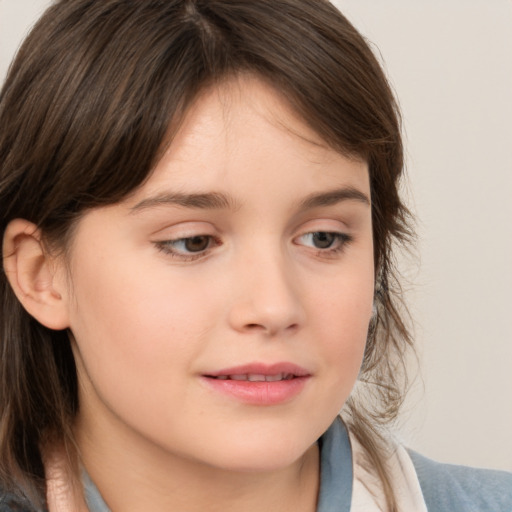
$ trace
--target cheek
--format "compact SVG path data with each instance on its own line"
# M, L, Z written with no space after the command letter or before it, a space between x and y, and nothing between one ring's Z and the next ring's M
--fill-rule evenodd
M344 402L348 396L358 376L364 354L372 308L374 291L372 262L370 261L358 269L341 274L324 293L318 295L314 305L313 317L318 330L325 369L329 377L327 387Z
M149 345L143 340L154 339L157 345L159 339L176 339L179 332L185 339L189 331L194 328L194 317L191 313L191 307L197 308L197 294L190 282L185 286L174 278L166 280L166 273L158 269L158 265L152 264L145 265L141 259L109 259L116 264L111 264L92 255L84 254L74 276L75 302L72 321L77 329L96 334L95 337L108 337L112 344L122 343L124 349L133 344Z
M198 319L198 294L193 285L185 287L175 279L167 281L166 274L155 269L156 265L141 265L140 257L136 261L95 258L93 254L83 254L74 276L75 297L71 325L81 359L91 378L100 386L121 379L129 387L131 382L135 388L145 379L153 379L170 383L177 368L186 369L195 356L201 349L201 340L209 329L207 314L201 309L201 320ZM115 260L115 265L107 262Z
M200 320L194 312L198 308L196 291L192 286L182 290L178 282L167 283L164 275L146 264L144 272L137 272L131 261L120 261L115 265L98 264L98 260L84 258L84 263L74 275L75 299L71 329L75 338L75 354L79 379L84 393L81 404L86 407L97 407L96 395L107 408L141 428L158 429L165 411L185 406L188 391L183 386L183 378L192 372L194 362L203 349L205 334L210 329L207 314L202 311Z

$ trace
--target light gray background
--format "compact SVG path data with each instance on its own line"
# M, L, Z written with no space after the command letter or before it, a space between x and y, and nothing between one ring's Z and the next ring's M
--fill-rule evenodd
M378 48L402 106L407 141L409 184L405 192L418 219L418 261L404 259L405 274L411 284L407 286L412 311L417 323L416 336L424 384L418 380L408 400L399 429L399 435L412 447L438 460L512 470L512 227L512 0L334 0L342 11ZM43 0L0 0L0 81L4 76L9 62L27 28L50 2Z

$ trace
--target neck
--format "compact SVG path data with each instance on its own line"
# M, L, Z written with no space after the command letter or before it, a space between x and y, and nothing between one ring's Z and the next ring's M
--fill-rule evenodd
M161 448L153 445L150 441L130 438L134 435L128 432L116 437L105 435L105 425L85 425L80 416L75 429L83 463L111 511L132 512L150 510L156 512L172 510L202 511L206 510L227 512L243 510L249 512L264 510L270 512L315 512L319 485L319 451L316 443L298 460L288 466L268 471L237 471L218 468L172 454L162 452Z

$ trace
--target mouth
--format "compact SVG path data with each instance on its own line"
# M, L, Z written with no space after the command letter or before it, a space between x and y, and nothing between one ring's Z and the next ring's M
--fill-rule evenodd
M259 364L250 364L222 370L202 375L203 380L211 390L243 403L262 406L277 405L288 402L300 394L312 376L310 372L299 366L289 363L278 363L273 365Z
M278 373L273 375L257 374L240 374L222 375L214 376L206 375L207 378L210 378L220 380L249 381L247 382L275 382L291 380L299 377L291 373Z
M310 376L310 372L304 368L293 363L285 362L271 364L261 363L252 363L224 369L212 372L204 376L212 379L223 380L245 381L250 382L275 382L292 380L298 378Z

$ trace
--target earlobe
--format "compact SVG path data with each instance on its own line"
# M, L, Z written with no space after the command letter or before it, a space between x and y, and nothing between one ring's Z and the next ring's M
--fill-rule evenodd
M34 224L22 219L15 219L9 223L4 234L3 247L3 265L9 282L14 292L26 311L42 324L51 329L60 330L69 327L67 305L62 265L45 250L40 231Z

